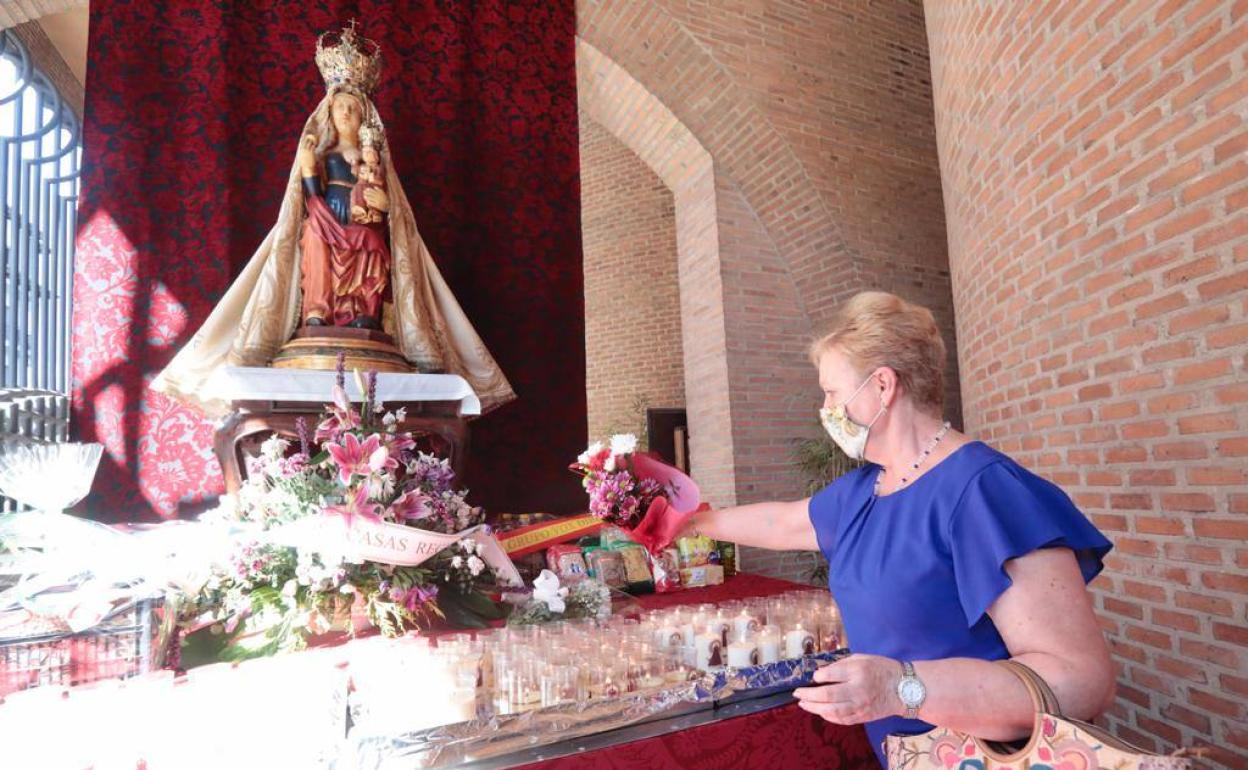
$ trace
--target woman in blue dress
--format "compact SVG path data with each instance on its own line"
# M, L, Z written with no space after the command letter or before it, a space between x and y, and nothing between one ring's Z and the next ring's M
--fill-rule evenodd
M830 332L812 344L811 354L825 398L821 418L829 434L850 456L867 462L806 500L754 504L696 514L687 529L719 539L766 548L821 550L829 563L829 587L841 610L853 655L817 671L814 685L796 690L801 708L837 724L864 724L882 765L882 739L889 733L917 734L939 725L990 740L1010 741L1027 736L1033 724L1033 705L1019 678L991 661L1012 658L1031 667L1051 685L1065 714L1089 721L1109 706L1114 696L1114 668L1086 587L1112 546L1060 489L995 450L956 431L941 420L945 348L931 312L890 294L872 291L854 296L837 314Z

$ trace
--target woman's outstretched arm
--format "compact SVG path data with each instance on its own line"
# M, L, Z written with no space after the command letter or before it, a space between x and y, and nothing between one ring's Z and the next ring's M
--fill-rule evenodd
M696 513L681 534L702 534L718 540L775 550L818 550L819 546L808 514L809 498L787 502L766 502Z

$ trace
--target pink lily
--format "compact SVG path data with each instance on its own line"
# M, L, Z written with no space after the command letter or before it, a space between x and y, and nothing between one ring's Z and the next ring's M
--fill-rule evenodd
M414 448L416 444L410 433L398 433L393 435L388 445L391 452L397 454L405 450Z
M342 484L347 485L355 475L366 476L387 469L397 468L397 460L390 456L388 449L382 446L378 435L372 434L362 442L353 434L347 433L342 436L340 443L329 442L324 446L338 467L339 479Z
M431 515L433 511L428 504L428 500L426 496L415 490L408 490L394 500L390 507L397 521L416 520L423 519Z
M354 410L346 393L342 387L335 385L333 389L333 403L329 408L330 416L319 424L314 438L318 442L326 440L337 440L341 433L361 426L361 416Z
M350 528L356 516L359 516L373 522L380 522L380 508L378 504L369 502L366 485L361 485L358 489L345 500L343 504L326 506L325 510L326 514L338 515L342 517L346 526Z

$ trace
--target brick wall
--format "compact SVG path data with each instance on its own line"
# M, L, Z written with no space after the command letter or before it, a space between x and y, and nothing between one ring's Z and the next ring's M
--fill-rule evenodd
M644 437L645 413L636 411L639 399L643 407L684 407L684 370L681 337L674 196L660 178L633 152L582 112L580 119L583 253L584 257L587 373L588 432L591 441L615 432L632 432Z
M18 23L10 28L28 52L34 65L49 81L77 118L81 121L83 114L85 94L83 84L79 82L57 49L37 22Z
M1117 545L1094 593L1121 672L1119 698L1106 720L1117 733L1148 748L1170 750L1177 744L1222 746L1221 762L1230 767L1248 767L1248 546L1248 360L1248 67L1248 1L1100 0L1046 4L929 0L926 5L967 428L1063 486Z
M949 415L960 423L951 297L922 7L918 1L732 4L669 0L579 0L577 8L582 103L599 122L653 167L675 193L681 300L684 316L685 392L690 408L693 474L717 506L801 496L805 483L791 463L795 441L817 434L818 386L803 350L839 301L866 287L889 289L933 308L949 342ZM799 579L808 572L808 561L793 555L746 551L741 559L749 569ZM688 154L708 156L706 166Z

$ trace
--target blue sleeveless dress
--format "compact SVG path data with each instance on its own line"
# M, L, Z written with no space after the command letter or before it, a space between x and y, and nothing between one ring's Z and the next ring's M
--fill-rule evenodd
M868 464L836 480L811 498L809 513L820 547L829 564L829 587L842 613L851 650L903 660L927 660L961 657L995 660L1009 658L1009 652L986 610L1012 584L1004 569L1005 562L1044 547L1067 547L1074 551L1086 583L1102 569L1102 559L1113 546L1059 488L979 441L960 447L899 492L876 498L872 488L880 467ZM932 728L923 721L892 717L865 725L881 765L886 765L881 744L888 733L918 734Z

